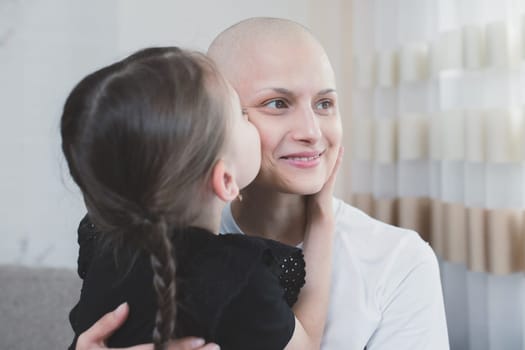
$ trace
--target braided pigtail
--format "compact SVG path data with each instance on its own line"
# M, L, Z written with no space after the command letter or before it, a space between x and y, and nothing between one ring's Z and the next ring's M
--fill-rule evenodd
M173 335L175 326L176 306L175 297L176 293L175 272L176 268L172 250L172 245L168 233L167 225L165 219L161 219L156 222L145 220L145 226L150 226L150 259L153 272L153 283L157 298L157 310L153 335L154 350L165 350L168 342Z

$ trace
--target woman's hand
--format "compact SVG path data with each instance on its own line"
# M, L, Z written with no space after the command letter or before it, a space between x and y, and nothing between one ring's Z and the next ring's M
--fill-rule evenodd
M101 318L87 330L79 336L77 341L76 350L94 350L111 349L106 346L105 342L111 335L115 331L123 324L127 317L129 312L129 307L126 302L113 311L108 313ZM206 344L202 338L189 337L174 341L169 343L168 350L219 350L220 348L215 344ZM143 344L127 348L119 348L122 350L154 350L153 344Z

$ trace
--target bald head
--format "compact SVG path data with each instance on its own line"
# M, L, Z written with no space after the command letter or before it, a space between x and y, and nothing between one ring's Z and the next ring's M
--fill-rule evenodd
M207 53L214 58L219 58L229 51L242 49L251 42L267 38L277 38L285 39L300 36L308 36L315 40L307 28L293 21L279 18L258 17L244 20L233 25L222 32L216 37L210 45Z
M245 72L245 69L257 65L257 56L263 54L270 53L277 57L283 53L282 47L296 47L300 45L306 45L318 50L319 54L327 56L324 50L318 41L307 28L291 20L275 18L258 17L244 20L226 29L217 36L210 45L208 51L208 56L214 60L220 70L234 85L239 78L239 72Z

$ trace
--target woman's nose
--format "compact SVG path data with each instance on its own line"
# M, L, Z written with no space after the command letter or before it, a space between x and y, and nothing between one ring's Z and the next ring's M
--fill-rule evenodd
M294 123L292 127L292 135L295 140L308 143L314 143L318 141L321 137L322 133L320 127L318 117L311 107L304 107L296 109L296 118L294 118Z

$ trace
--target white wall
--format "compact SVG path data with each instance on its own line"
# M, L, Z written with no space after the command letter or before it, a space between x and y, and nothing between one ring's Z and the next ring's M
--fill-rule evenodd
M66 0L0 0L0 7L0 227L0 263L7 263L40 266L74 267L77 258L76 229L78 222L85 212L79 193L69 178L60 150L59 119L63 103L71 88L86 74L142 47L156 45L177 45L190 48L204 50L216 34L237 21L251 16L269 16L289 18L308 25L310 20L318 21L317 13L313 13L307 0L272 0L258 1L236 0L151 1L101 0L80 1Z

